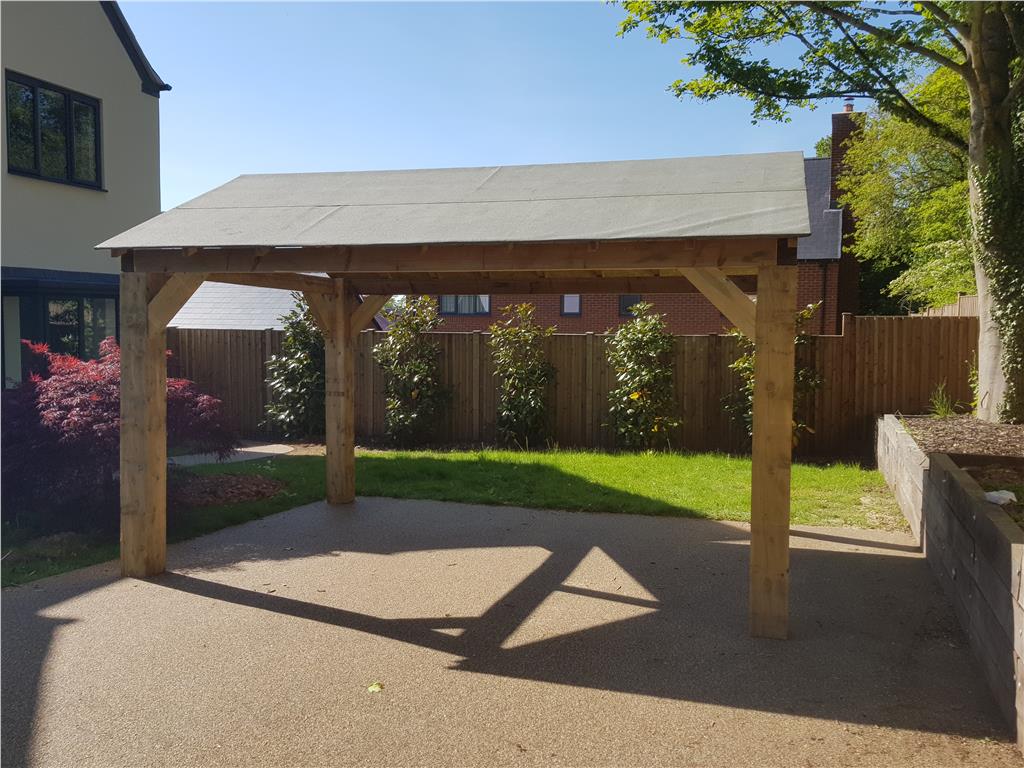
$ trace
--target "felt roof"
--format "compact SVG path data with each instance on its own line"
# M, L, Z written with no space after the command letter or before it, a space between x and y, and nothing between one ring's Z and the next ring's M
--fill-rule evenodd
M810 234L804 162L801 152L565 164L358 172L244 175L102 243L99 248L386 245L745 237L750 236L794 237Z

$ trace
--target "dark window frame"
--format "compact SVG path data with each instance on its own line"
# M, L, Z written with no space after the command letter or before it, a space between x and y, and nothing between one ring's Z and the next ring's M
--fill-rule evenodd
M630 311L630 307L634 306L642 301L643 299L642 295L623 294L618 296L619 304L619 317L632 317L633 315Z
M12 174L92 190L107 191L103 185L102 120L102 103L100 99L56 84L6 69L5 73L5 101L8 81L33 89L34 110L33 121L33 138L35 171L14 167L10 164L10 124L5 125L5 139L8 158L7 171ZM64 95L66 142L65 150L68 179L42 174L41 137L41 125L39 113L39 92L40 88ZM95 138L96 182L76 180L75 175L75 132L74 105L75 101L91 107L95 114ZM8 122L11 116L7 113Z
M114 336L120 345L120 301L118 289L106 290L95 287L82 287L71 284L64 285L58 284L41 288L17 288L3 291L2 297L37 298L38 302L35 312L39 329L47 330L48 324L48 305L51 300L72 299L78 302L77 310L78 336L75 355L81 359L84 353L84 304L87 299L95 300L114 299ZM5 382L7 377L6 362L0 354L0 382ZM47 342L46 338L29 340L35 342Z
M574 312L568 312L565 308L565 300L566 296L564 293L560 298L560 315L566 317L580 317L583 312L583 294L573 294L578 297L578 309Z
M487 294L477 294L476 296L487 296L488 300L487 303L488 309L483 312L461 312L457 310L458 302L456 297L456 311L452 312L447 312L442 309L443 305L442 297L446 295L438 295L438 311L440 316L449 317L491 317L493 309L491 299L491 295ZM449 294L452 296L468 295L466 294Z

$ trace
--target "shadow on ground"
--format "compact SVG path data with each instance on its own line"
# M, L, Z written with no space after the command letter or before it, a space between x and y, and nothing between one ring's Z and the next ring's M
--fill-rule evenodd
M368 498L346 508L313 504L172 547L168 573L151 580L151 600L160 601L162 592L196 597L190 613L199 622L207 600L339 627L443 652L452 673L465 672L872 725L973 737L1008 738L950 610L921 557L881 533L819 530L793 532L791 640L784 642L750 639L746 627L748 534L744 526L699 520L570 513ZM479 616L418 615L411 618L387 618L319 601L312 589L300 599L239 586L247 567L269 564L329 585L339 595L366 576L344 567L349 553L388 554L458 550L496 551L511 547L537 547L545 552L542 563L523 578L496 571L480 575L498 598ZM76 629L47 615L52 608L97 589L119 588L115 566L108 564L5 592L3 616L3 765L26 764L41 680L54 634ZM559 630L511 647L507 641L545 602L558 594L646 609L641 614L578 629L569 621ZM606 555L649 595L637 597L569 579L595 549ZM375 589L400 595L410 575L387 563ZM133 641L146 642L146 628L112 608L102 621L123 622ZM431 586L441 595L452 585L441 580ZM586 481L564 475L567 488Z

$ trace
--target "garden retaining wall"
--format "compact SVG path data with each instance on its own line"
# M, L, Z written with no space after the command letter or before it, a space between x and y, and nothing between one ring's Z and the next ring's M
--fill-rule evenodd
M999 707L1010 726L1016 728L1018 747L1024 748L1024 695L1019 681L1024 682L1024 608L1021 601L1022 561L1024 557L1024 532L1001 508L986 501L980 485L947 454L924 454L894 415L887 415L878 420L876 446L878 464L929 563L950 600Z

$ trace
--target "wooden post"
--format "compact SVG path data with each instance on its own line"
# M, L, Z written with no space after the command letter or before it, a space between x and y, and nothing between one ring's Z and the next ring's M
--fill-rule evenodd
M121 360L120 496L121 508L121 569L124 576L145 577L164 571L166 559L166 476L167 454L166 421L166 331L164 326L155 327L150 321L149 300L158 290L160 276L137 273L122 273L120 285Z
M788 631L789 534L796 295L796 266L772 266L761 268L758 273L758 296L756 304L756 351L753 417L750 577L750 631L753 636L786 639Z
M358 302L344 279L336 279L337 294L324 297L327 307L324 329L326 381L325 393L326 479L326 494L328 503L341 504L353 502L355 495L355 418L354 411L355 389L354 371L356 362L353 336L351 332L352 312Z

